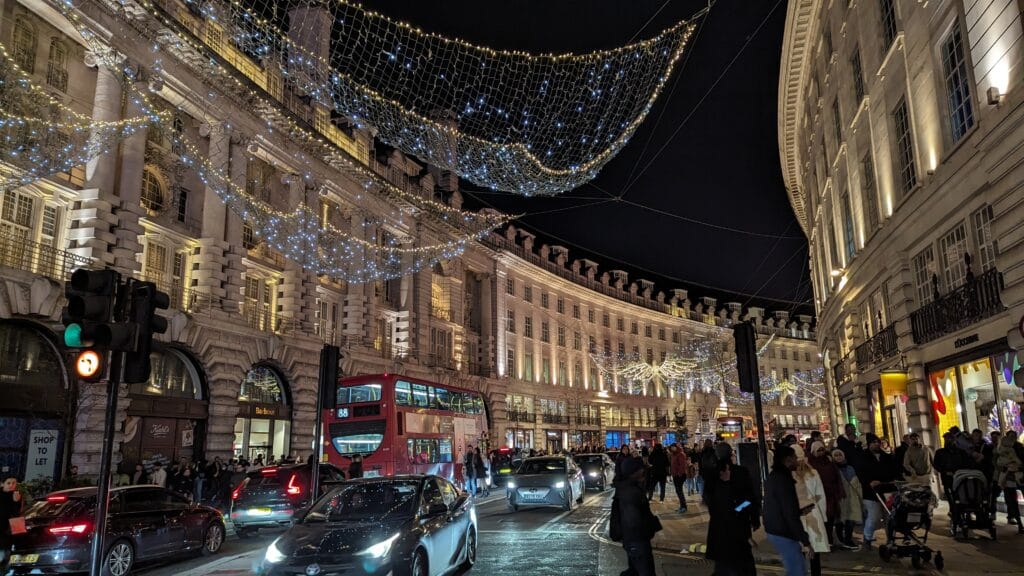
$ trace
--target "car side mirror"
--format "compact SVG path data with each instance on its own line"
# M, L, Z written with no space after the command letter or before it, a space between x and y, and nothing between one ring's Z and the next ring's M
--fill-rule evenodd
M434 517L446 515L449 511L447 506L443 503L434 503L429 505L425 516L430 517Z

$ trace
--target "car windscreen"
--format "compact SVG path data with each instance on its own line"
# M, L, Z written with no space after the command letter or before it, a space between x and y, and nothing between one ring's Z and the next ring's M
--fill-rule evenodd
M308 523L325 521L329 522L366 521L380 522L391 519L411 517L417 509L420 481L408 480L348 484L340 487L316 503L304 520Z
M579 466L599 466L603 464L604 460L603 455L583 455L581 456L577 456L574 458L576 462Z
M519 474L541 474L564 473L566 470L566 464L564 459L544 459L540 460L527 460L522 463L517 472Z

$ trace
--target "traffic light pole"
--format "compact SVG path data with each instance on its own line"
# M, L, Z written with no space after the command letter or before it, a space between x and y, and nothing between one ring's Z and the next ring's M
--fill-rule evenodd
M766 486L767 470L772 464L767 461L767 446L762 403L760 384L760 379L755 379L753 384L754 388L753 392L755 415L755 423L758 433L758 447L760 467L761 486Z
M109 376L107 386L107 400L100 468L99 476L97 482L97 501L95 521L95 530L93 534L90 568L90 576L102 576L102 572L105 548L105 537L107 529L112 460L112 448L121 375L123 370L125 352L111 351Z
M339 347L327 344L321 349L315 418L315 432L313 454L313 462L311 468L311 505L316 499L318 494L320 481L318 467L323 455L323 412L327 409L333 409L335 403L329 400L335 398L339 369L340 352Z

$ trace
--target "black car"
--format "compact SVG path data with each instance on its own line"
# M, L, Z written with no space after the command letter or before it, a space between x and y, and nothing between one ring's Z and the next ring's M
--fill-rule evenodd
M508 447L492 451L490 455L490 466L492 485L496 487L506 485L510 477L521 462L522 458L518 456Z
M153 485L128 486L111 490L107 533L105 539L104 573L113 576L127 576L137 563L152 560L164 560L197 553L212 554L219 551L226 535L222 514L214 508L190 502L185 498L169 490ZM15 537L8 575L88 573L92 539L95 533L96 487L58 491L33 504L25 515L28 533Z
M406 574L417 576L445 574L472 566L476 559L477 531L476 513L472 500L445 479L427 474L351 480L334 487L303 513L293 526L267 548L260 573L272 576L317 574L321 576Z
M236 534L241 538L246 538L261 528L285 526L291 525L295 514L310 503L310 472L313 467L309 464L296 464L292 465L267 467L248 473L246 477L232 492L232 502L231 519L234 525ZM333 465L320 463L319 467L320 473L320 494L324 493L326 487L344 480L344 473Z
M595 488L602 491L611 485L614 479L615 469L615 464L606 453L594 453L592 454L578 454L573 456L573 459L583 472L585 483L587 488Z

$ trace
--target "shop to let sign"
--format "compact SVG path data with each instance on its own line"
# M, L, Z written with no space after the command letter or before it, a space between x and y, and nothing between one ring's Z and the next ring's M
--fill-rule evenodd
M29 442L27 464L25 470L25 481L53 476L58 450L58 430L31 430L29 438Z

